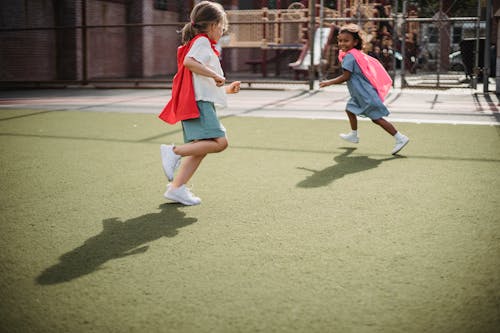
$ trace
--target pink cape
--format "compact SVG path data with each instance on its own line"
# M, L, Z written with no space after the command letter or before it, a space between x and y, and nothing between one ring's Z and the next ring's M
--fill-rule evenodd
M361 70L364 75L377 91L378 95L383 102L389 91L392 86L392 80L388 73L382 65L377 59L366 54L357 49L353 48L347 52L339 51L339 59L341 62L347 53L352 54Z

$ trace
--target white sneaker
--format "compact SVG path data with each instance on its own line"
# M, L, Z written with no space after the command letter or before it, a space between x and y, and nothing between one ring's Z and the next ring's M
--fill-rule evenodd
M403 135L402 136L401 138L396 140L396 143L393 150L391 154L393 155L397 154L400 150L406 146L409 141L409 138Z
M175 170L177 169L180 163L181 156L174 153L173 149L174 145L169 145L162 144L160 147L161 156L163 169L165 174L170 182L173 178Z
M351 132L348 134L343 134L343 133L338 136L344 140L353 143L359 143L359 137L355 134Z
M194 196L192 192L184 185L181 186L175 189L170 188L172 187L168 183L166 192L164 193L164 197L175 202L178 202L188 206L193 205L197 205L201 203L201 198Z

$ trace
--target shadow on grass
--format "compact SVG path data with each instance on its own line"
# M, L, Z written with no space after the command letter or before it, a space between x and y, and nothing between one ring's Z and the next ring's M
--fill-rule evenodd
M143 253L147 251L149 246L144 244L163 237L175 237L178 233L178 229L196 222L197 218L186 218L184 212L178 210L179 205L166 203L159 206L161 212L142 215L122 222L117 218L109 218L102 221L103 229L101 233L86 240L84 244L60 257L60 262L46 269L36 278L36 282L41 285L47 285L67 282L98 270L104 264L110 260Z
M384 159L373 159L366 156L350 156L351 153L357 149L355 148L350 148L342 147L346 151L335 157L334 160L337 163L322 170L315 170L304 168L298 168L312 172L312 174L302 181L297 184L297 187L307 188L311 188L325 186L340 178L344 177L345 175L357 173L378 167L382 162L392 160L398 158L402 158L402 156L395 155Z

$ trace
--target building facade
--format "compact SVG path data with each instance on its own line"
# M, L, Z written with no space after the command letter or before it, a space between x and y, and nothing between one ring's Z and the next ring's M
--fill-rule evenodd
M0 81L82 81L104 79L135 79L171 77L176 71L176 49L180 42L179 30L189 19L189 13L198 0L34 0L14 1L0 0ZM341 17L352 17L359 14L359 7L372 8L368 16L380 19L392 17L390 0L356 0L332 1L324 0L324 6L338 12ZM219 0L226 10L246 10L268 8L272 10L301 6L306 9L310 0ZM247 61L262 57L260 48L242 48L225 49L223 53L223 64L226 70L237 72L250 69ZM430 46L433 34L430 27L424 31L418 28L408 30L414 38L407 38L407 48L414 39L421 47L428 36ZM391 25L379 21L377 30L379 39L392 43L393 39L382 34L392 33ZM494 24L492 42L497 43L497 25L500 3L494 1ZM442 52L444 58L441 63L447 62L448 52ZM410 62L406 68L414 68ZM495 57L500 58L500 50ZM378 43L372 43L375 49ZM384 45L378 45L381 50Z

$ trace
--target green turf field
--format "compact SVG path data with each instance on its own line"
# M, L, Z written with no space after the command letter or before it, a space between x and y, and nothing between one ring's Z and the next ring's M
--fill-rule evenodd
M390 155L394 140L370 122L360 122L360 145L342 143L337 134L348 129L347 121L249 118L224 118L231 146L223 153L208 156L192 181L193 192L204 200L200 206L190 207L166 203L162 196L166 183L159 157L159 143L182 143L181 126L168 126L152 115L21 110L2 110L0 117L0 275L0 332L377 332L500 333L500 126L396 124L412 140L398 158Z

